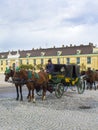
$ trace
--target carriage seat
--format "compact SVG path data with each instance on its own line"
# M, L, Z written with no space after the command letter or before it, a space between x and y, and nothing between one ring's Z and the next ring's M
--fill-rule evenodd
M49 79L49 80L52 79L57 79L57 75L61 74L58 72L51 72L53 73L48 73Z

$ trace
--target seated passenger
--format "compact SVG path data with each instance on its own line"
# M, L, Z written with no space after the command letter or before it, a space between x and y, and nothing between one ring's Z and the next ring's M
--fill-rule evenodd
M51 60L49 58L48 63L46 66L46 72L48 73L52 73L54 70L54 65L53 65Z

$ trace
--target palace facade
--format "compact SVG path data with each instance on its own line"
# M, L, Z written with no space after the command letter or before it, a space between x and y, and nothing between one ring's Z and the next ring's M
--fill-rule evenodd
M65 48L64 44L62 47L56 48L57 47L42 49L43 48L38 49L26 50L21 50L5 52L0 52L0 73L4 73L7 67L11 66L12 67L20 66L22 64L30 64L34 66L35 68L37 64L46 65L49 58L50 59L51 59L53 63L62 64L77 64L79 65L81 70L86 70L89 66L92 69L98 70L98 49L97 47L92 44L94 43L89 43L88 45L84 45L82 44L78 46L73 45L67 46Z

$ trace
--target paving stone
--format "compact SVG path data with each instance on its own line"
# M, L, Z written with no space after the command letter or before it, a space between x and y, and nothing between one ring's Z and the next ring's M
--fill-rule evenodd
M45 101L41 101L41 98L36 96L36 103L28 103L26 97L25 97L23 102L17 101L16 102L14 98L1 98L0 101L0 130L12 130L10 129L17 130L98 130L98 91L91 90L93 91L87 90L83 93L85 94L80 95L75 92L67 92L67 96L65 93L64 95L61 99L57 99L54 94L48 94L47 96L47 100ZM92 106L90 109L82 109L78 107L83 105L85 105L83 104L87 105L85 104Z

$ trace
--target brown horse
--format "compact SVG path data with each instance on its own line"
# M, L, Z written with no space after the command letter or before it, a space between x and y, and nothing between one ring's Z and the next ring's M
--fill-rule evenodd
M18 76L22 81L23 79L26 83L26 85L29 91L29 100L28 101L34 100L32 101L35 102L34 91L34 90L39 91L40 89L43 90L42 95L42 100L44 100L46 96L47 87L48 81L48 74L45 72L41 71L37 73L31 71L21 70L18 72ZM32 95L31 93L32 91Z
M96 86L95 82L98 81L98 72L97 71L87 70L85 73L86 77L86 81L90 84L90 88L91 90L94 83L94 89L96 90L97 87Z
M14 75L16 75L15 73L17 73L17 72L15 72L14 70L10 69L8 71L5 71L5 80L7 82L9 81L9 78L11 78L13 83L15 83L15 87L16 87L16 93L17 93L17 97L16 97L16 100L19 100L19 95L20 95L20 101L23 101L23 95L22 95L22 85L19 80L17 80L17 82L16 83L14 79L15 78ZM20 90L20 94L19 94L19 90ZM18 78L17 78L18 79Z

